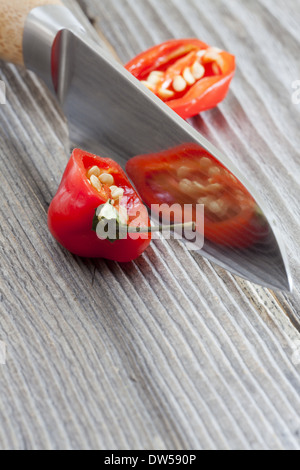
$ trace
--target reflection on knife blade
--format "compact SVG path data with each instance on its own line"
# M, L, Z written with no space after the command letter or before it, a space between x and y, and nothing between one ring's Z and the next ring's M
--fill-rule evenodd
M208 240L217 244L237 248L247 248L257 243L263 243L268 235L269 229L268 224L257 204L251 195L235 176L211 155L197 144L192 143L181 145L160 153L137 156L128 161L126 169L146 205L152 208L154 204L160 205L165 203L171 205L180 204L178 212L174 214L174 222L183 222L182 216L183 212L187 221L186 211L180 210L180 206L192 205L193 209L189 217L195 220L196 208L197 204L205 204L205 236Z

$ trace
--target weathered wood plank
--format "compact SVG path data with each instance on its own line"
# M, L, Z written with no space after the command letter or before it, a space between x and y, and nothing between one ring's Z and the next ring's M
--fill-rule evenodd
M49 93L34 75L1 63L0 77L7 85L7 104L0 107L0 177L1 219L0 339L7 344L7 363L1 366L0 445L1 449L256 449L299 449L300 382L296 351L299 346L299 206L298 128L299 110L291 101L291 83L299 72L296 59L299 45L296 22L300 9L291 14L281 1L262 0L253 2L168 1L148 0L142 2L81 0L81 4L101 35L102 44L109 43L123 63L143 49L171 37L199 36L209 42L231 50L237 55L239 67L230 94L218 108L190 122L223 149L260 189L285 235L295 281L294 295L276 294L235 277L199 257L195 257L177 242L155 241L137 262L122 265L101 260L82 260L62 250L49 235L46 224L46 212L67 161L67 127L63 117ZM66 1L95 37L95 32L75 2Z

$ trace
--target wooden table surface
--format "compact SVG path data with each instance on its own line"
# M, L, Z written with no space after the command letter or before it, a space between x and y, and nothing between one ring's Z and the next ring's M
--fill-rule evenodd
M170 38L196 37L236 54L238 68L229 95L220 106L195 118L191 124L225 152L256 187L272 211L283 234L294 280L294 292L290 294L271 291L242 280L200 257L194 257L177 242L156 240L137 261L123 265L102 260L79 259L57 245L47 230L47 208L56 191L68 158L68 137L65 119L48 91L35 75L9 64L0 63L0 79L6 83L7 103L0 106L0 248L1 252L0 307L0 352L6 347L6 361L1 366L0 449L184 449L296 449L300 449L300 336L299 332L300 270L300 169L300 106L292 102L292 83L300 77L299 46L300 0L252 0L246 3L235 0L100 0L65 1L95 38L104 44L124 63L144 49Z

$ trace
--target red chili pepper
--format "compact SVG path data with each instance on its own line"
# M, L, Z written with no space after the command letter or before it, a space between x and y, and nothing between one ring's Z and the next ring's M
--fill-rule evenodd
M147 233L131 233L123 239L119 239L119 228L150 227L150 222L147 210L123 171L119 165L111 159L99 157L75 148L68 163L58 190L50 205L48 213L48 225L51 232L57 241L68 250L77 255L85 257L99 257L124 262L130 261L138 257L148 246L151 240L151 235ZM114 221L116 229L116 237L112 241L108 235L106 239L99 239L99 233L95 232L97 223L109 221Z
M218 244L238 248L244 248L262 240L266 236L267 225L254 200L245 188L229 171L207 152L196 144L185 144L157 154L137 156L128 161L126 170L143 200L148 206L162 204L174 205L175 210L173 221L178 223L188 219L183 218L185 204L192 204L193 209L191 217L196 221L196 204L205 204L204 219L205 224L204 235L206 239Z
M168 41L153 47L137 56L125 65L126 69L165 102L184 119L197 115L201 112L214 107L225 98L235 71L235 57L226 51L211 47L197 39L183 39Z

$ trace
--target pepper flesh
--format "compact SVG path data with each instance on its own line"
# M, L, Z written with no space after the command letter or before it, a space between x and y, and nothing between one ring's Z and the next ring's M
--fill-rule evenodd
M182 39L167 41L151 48L137 56L125 65L126 69L139 80L145 84L172 109L184 119L194 116L203 111L213 108L225 98L228 92L230 83L235 73L235 57L229 53L209 46L205 43L197 39ZM201 65L204 69L204 76L194 74L194 80L189 81L188 77L193 76L193 71L190 70L194 63ZM184 78L186 73L186 86L181 91L177 91L173 84L176 77ZM158 71L158 80L149 80L150 74Z
M53 236L61 245L74 254L83 257L96 257L109 259L121 262L129 262L139 257L148 246L151 240L151 235L147 233L132 233L124 239L111 242L105 239L99 239L96 232L92 230L95 211L98 207L111 199L116 187L122 190L123 196L115 200L114 205L118 211L123 210L128 218L128 226L133 227L150 227L150 222L147 210L122 169L117 163L108 158L103 158L75 148L67 165L57 192L50 205L48 212L48 227ZM115 183L114 187L101 183L101 191L95 188L88 177L88 172L94 167L98 167L102 173L112 175Z

